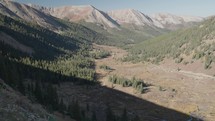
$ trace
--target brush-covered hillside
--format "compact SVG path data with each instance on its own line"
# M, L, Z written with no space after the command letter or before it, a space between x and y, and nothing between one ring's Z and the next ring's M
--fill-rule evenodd
M186 58L188 58L187 62L194 61L200 59L204 62L205 69L210 68L211 63L215 61L214 57L215 57L214 53L215 49L215 43L214 39L215 33L214 29L215 27L215 18L213 17L196 26L188 29L183 29L163 35L143 42L139 44L134 46L130 51L130 55L129 56L124 58L125 62L127 60L137 61L135 62L143 61L160 62L164 59L167 58L171 58L175 60L175 62L179 63L183 62Z

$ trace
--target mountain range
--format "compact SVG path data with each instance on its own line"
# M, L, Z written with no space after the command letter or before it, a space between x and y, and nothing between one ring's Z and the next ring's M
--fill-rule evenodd
M205 19L201 17L187 16L179 16L166 13L162 13L151 15L147 15L137 10L132 9L116 10L111 11L107 12L102 11L90 5L74 6L67 6L52 8L45 7L37 5L29 4L28 5L15 2L6 0L2 0L0 4L1 8L0 7L0 12L3 14L8 15L12 17L15 17L24 19L28 21L32 21L38 23L39 25L46 26L53 28L59 27L61 26L59 22L55 20L58 18L67 20L71 22L80 22L80 21L89 23L93 23L98 25L101 26L106 29L109 28L118 28L118 30L120 26L128 25L143 26L141 27L148 26L152 28L158 28L172 30L179 27L180 26L184 27L184 25L190 25L187 23L192 23L199 22L204 20Z

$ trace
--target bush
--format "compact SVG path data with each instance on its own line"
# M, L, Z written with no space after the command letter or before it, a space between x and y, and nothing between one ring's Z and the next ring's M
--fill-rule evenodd
M111 70L113 69L106 65L102 65L98 67L101 69L107 70Z
M175 60L176 63L181 63L183 60L183 58L181 57Z
M205 63L204 68L206 69L210 69L212 67L210 66L213 60L212 61L212 57L208 56L206 56L205 59Z
M96 50L95 52L91 53L91 57L96 59L100 59L105 58L111 55L109 51L101 50Z

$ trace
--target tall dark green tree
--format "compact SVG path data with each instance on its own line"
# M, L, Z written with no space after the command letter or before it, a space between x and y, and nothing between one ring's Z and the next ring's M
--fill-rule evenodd
M106 121L115 121L115 116L111 109L109 105L107 105L106 114Z
M134 115L136 116L130 121L140 121L140 119L138 115Z
M72 118L78 121L81 121L81 111L78 101L74 101L74 100L69 104L68 108L68 112L71 118Z
M121 116L120 121L128 121L127 111L125 107Z
M24 95L25 95L25 86L22 80L20 78L18 81L18 87L17 87L20 92Z
M97 112L93 111L91 121L97 121L96 113Z
M64 103L63 98L61 98L58 109L64 116L64 111L66 111L66 105Z
M39 103L43 104L43 100L42 93L41 86L39 82L40 81L36 81L34 92L34 94L36 98Z

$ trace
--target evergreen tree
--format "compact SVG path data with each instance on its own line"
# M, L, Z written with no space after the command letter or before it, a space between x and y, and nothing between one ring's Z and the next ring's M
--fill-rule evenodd
M89 113L90 110L90 107L88 102L86 105L86 109Z
M127 111L126 108L124 108L123 113L122 113L120 121L128 121Z
M58 109L64 116L64 112L66 109L66 105L64 103L63 99L61 98Z
M68 109L68 110L70 117L78 121L81 121L81 112L80 107L78 101L73 101L69 104Z
M25 87L22 80L20 78L18 81L18 87L17 87L20 92L24 95L25 95Z
M108 104L106 111L106 121L115 121L115 117L109 105Z
M140 119L138 115L134 115L136 116L130 121L140 121Z
M34 94L36 98L39 103L43 104L43 100L41 86L40 84L37 80L36 82L34 92Z
M93 111L91 121L97 121L96 113L97 112Z
M84 121L89 120L87 118L84 110L81 110L81 121Z

